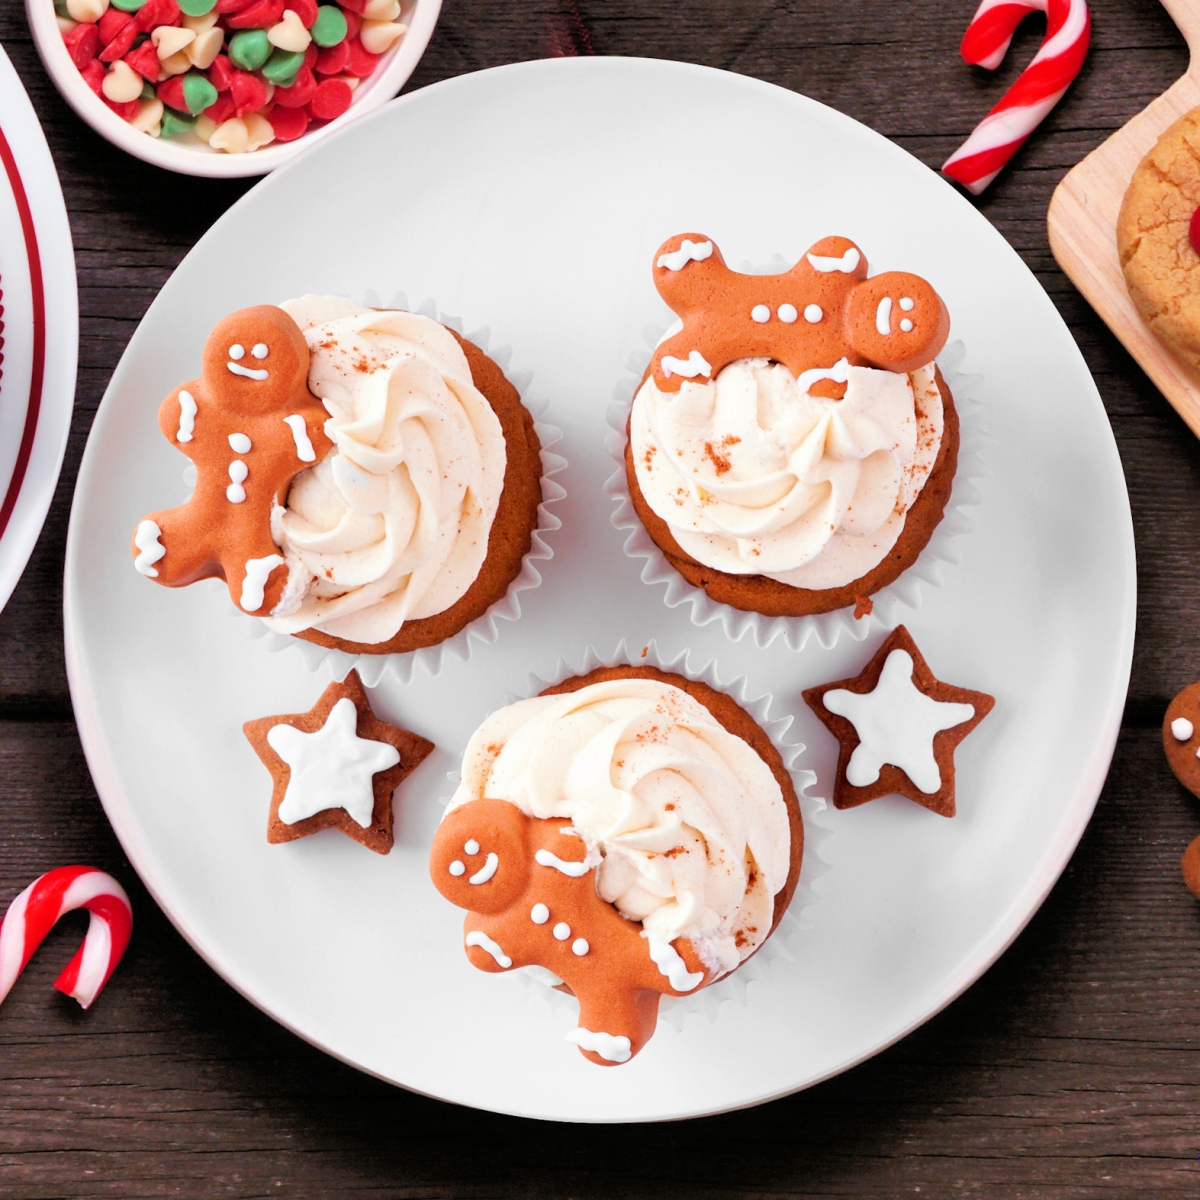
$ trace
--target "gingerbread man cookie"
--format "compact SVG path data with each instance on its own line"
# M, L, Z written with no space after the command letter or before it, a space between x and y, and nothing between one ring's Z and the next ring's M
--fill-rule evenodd
M201 377L177 388L159 407L159 425L163 435L197 465L195 493L185 505L147 515L140 523L132 541L136 569L162 585L178 588L209 577L224 578L236 605L249 614L268 615L280 601L289 575L271 532L271 511L284 503L293 477L322 458L332 445L322 429L328 413L307 388L309 353L303 334L289 315L275 306L263 305L241 310L224 318L210 334L203 351Z
M845 375L839 363L908 372L931 362L944 346L949 332L949 312L934 288L918 275L892 271L867 279L868 261L854 242L839 236L819 240L790 270L776 275L744 275L729 269L714 241L702 234L692 233L670 237L655 254L653 273L658 292L683 321L683 329L657 347L650 369L659 391L676 392L685 379L713 380L724 366L739 359L763 357L783 363L817 395L843 396Z
M1194 795L1200 797L1200 702L1200 681L1187 686L1173 698L1164 717L1162 731L1164 750L1169 764L1178 781ZM1182 857L1181 868L1186 885L1195 897L1200 900L1200 836L1189 844Z
M466 953L473 966L491 973L535 965L551 971L579 1000L579 1026L567 1036L591 1062L601 1065L623 1064L639 1051L654 1033L660 997L688 994L711 979L688 939L657 943L596 894L594 864L585 861L585 844L564 819L531 818L506 800L473 800L448 813L434 838L429 867L434 885L449 902L468 910L464 925Z

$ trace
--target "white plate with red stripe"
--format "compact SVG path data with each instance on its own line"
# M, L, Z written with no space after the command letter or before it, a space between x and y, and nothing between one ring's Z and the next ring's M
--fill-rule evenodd
M184 935L226 979L287 1027L356 1066L430 1096L525 1116L582 1121L664 1120L743 1107L811 1084L870 1056L927 1019L975 980L1015 937L1057 880L1094 808L1119 728L1132 653L1135 592L1132 524L1116 445L1093 381L1054 305L1009 245L951 185L871 130L803 97L742 76L664 61L581 58L526 63L453 79L399 99L282 167L245 196L198 243L155 299L116 371L91 431L72 512L65 581L67 662L77 720L99 794L134 867ZM651 255L667 235L701 229L734 261L794 260L819 237L840 232L863 247L875 270L909 269L931 279L948 305L991 435L981 499L958 561L903 619L940 678L994 694L996 709L957 751L958 815L949 821L896 796L831 815L810 924L785 941L793 955L709 1020L689 1014L679 1030L666 1022L636 1059L612 1070L591 1065L566 1039L578 1015L529 999L519 980L476 971L463 954L463 914L437 895L428 873L429 846L469 735L487 713L585 653L656 641L666 661L688 648L726 682L745 674L750 696L772 693L828 796L837 747L801 699L802 688L856 674L884 637L877 613L865 641L760 647L666 605L610 521L606 411L647 329L671 323L652 283ZM270 779L240 729L245 719L307 710L325 685L292 645L273 655L216 582L176 591L155 586L132 567L130 537L144 513L184 499L183 456L163 439L154 416L165 394L194 375L208 330L229 311L310 291L434 301L533 371L530 394L564 432L561 519L541 586L522 594L522 617L433 676L418 666L410 684L386 674L371 695L379 715L427 736L437 748L397 790L396 847L383 858L331 830L281 846L266 843ZM752 170L709 168L705 147L731 147ZM320 223L353 196L356 220Z
M2 308L2 360L0 364L0 608L7 602L29 558L51 503L63 459L73 406L78 338L78 316L75 268L69 226L57 174L34 110L8 57L0 49L0 288Z

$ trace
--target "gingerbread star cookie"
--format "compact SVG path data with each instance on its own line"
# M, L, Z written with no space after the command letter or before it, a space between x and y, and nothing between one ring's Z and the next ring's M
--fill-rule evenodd
M351 671L343 683L331 683L308 713L263 717L244 724L247 738L271 774L274 783L266 838L272 843L291 841L326 828L336 828L377 853L387 854L393 846L392 791L434 750L433 742L375 718L357 671Z
M682 329L658 346L649 369L660 392L677 392L684 380L712 380L728 364L739 359L764 357L785 364L813 395L844 396L847 366L875 367L897 372L914 370L934 360L947 341L950 325L947 308L933 287L921 277L905 272L887 272L868 279L868 263L858 246L845 237L825 237L813 245L790 270L776 275L747 275L730 270L714 240L697 232L671 236L654 255L653 280L662 298L682 320Z
M1200 797L1200 681L1187 686L1173 698L1164 717L1162 733L1164 749L1168 763L1179 782L1194 795ZM1200 899L1200 836L1187 847L1182 858L1181 867L1185 883L1194 896Z
M808 689L803 694L806 703L841 742L833 799L836 809L850 808L887 794L902 795L947 818L955 814L954 750L994 707L994 697L937 680L905 627L898 626L858 676Z
M140 573L164 586L181 587L212 576L226 580L233 601L245 612L266 616L280 603L289 574L271 532L272 509L284 503L293 477L322 459L332 444L322 428L329 414L307 387L310 354L302 332L290 316L279 307L264 305L236 311L219 322L207 339L202 356L202 376L175 389L161 404L157 420L164 436L197 465L195 494L182 506L149 514L139 524L133 538L134 565Z
M620 1065L638 1053L655 1031L660 997L688 994L711 978L688 938L654 944L642 935L641 926L625 918L595 891L595 862L586 861L584 842L564 819L530 818L509 801L479 798L449 812L439 827L430 854L431 881L448 901L467 910L463 939L468 959L476 968L494 973L532 965L551 971L579 1000L579 1026L568 1036L586 1058L599 1065Z

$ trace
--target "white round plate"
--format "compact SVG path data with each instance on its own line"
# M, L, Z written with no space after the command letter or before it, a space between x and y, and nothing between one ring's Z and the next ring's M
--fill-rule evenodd
M631 1121L711 1114L783 1095L846 1069L912 1030L972 983L1014 938L1058 878L1094 807L1115 742L1131 661L1136 583L1130 512L1114 440L1094 384L1056 309L1011 248L950 186L884 138L807 98L733 74L659 61L583 58L527 63L454 79L404 97L266 179L220 220L172 275L129 344L93 427L77 488L66 567L66 634L74 707L96 785L133 864L184 935L227 980L286 1026L346 1061L417 1091L481 1108L559 1120ZM534 1000L518 982L471 969L461 949L462 914L439 898L425 873L428 846L467 736L485 715L593 644L603 653L656 639L667 657L687 647L791 713L827 796L836 747L800 700L803 687L857 672L882 638L793 651L729 642L716 624L698 629L641 581L610 521L604 412L645 327L670 320L651 283L651 255L667 234L703 229L734 262L796 257L823 234L842 233L862 244L876 271L901 267L925 275L944 296L986 403L991 471L960 561L906 622L940 678L995 694L996 710L958 749L959 815L949 821L897 797L835 814L811 925L790 942L795 957L709 1020L691 1015L680 1033L667 1025L627 1067L595 1068L564 1041L573 1015ZM431 738L439 749L397 791L397 848L382 858L331 832L279 847L265 843L269 779L239 729L247 718L308 709L324 685L290 649L271 656L215 583L174 592L151 585L130 564L130 535L143 513L183 498L182 458L156 430L159 400L195 371L208 329L229 310L315 291L385 301L400 288L511 344L564 436L562 524L543 583L495 643L404 686L387 676L373 695L379 713ZM737 147L728 168L709 160L712 148Z
M36 116L18 76L0 48L0 301L2 308L0 379L0 609L4 606L20 578L44 522L59 476L73 409L78 338L78 316L75 268L69 225L54 164Z

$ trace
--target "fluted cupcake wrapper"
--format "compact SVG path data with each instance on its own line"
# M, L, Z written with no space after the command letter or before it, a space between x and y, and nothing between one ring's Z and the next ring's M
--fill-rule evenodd
M375 293L368 292L361 302L370 307L414 311L451 328L485 352L503 370L534 419L534 428L541 446L542 477L537 526L533 532L530 549L523 558L520 572L511 582L504 597L473 622L439 644L400 654L358 654L329 648L269 629L259 620L230 609L253 639L264 642L268 650L299 655L311 671L325 670L332 678L342 679L354 668L366 686L377 687L386 674L405 684L411 681L418 662L429 676L438 676L448 655L463 662L470 658L473 642L492 644L499 638L501 621L516 622L521 616L520 594L538 587L543 579L538 567L553 558L555 552L545 536L561 528L561 522L548 507L567 496L562 486L553 478L567 467L566 459L551 449L563 439L561 430L541 419L549 402L529 397L534 374L522 368L511 369L512 349L508 345L489 350L490 330L486 326L465 334L462 319L439 311L432 299L410 310L405 296L399 292L385 305Z
M653 352L666 330L665 326L644 329L645 348L631 355L627 365L629 373L617 386L607 413L606 448L617 465L605 484L605 492L615 502L611 523L625 534L624 551L629 558L645 560L640 575L645 584L664 587L663 601L670 608L690 606L690 619L698 628L718 621L731 641L739 641L749 633L760 648L782 637L793 650L800 650L814 637L825 649L834 646L843 635L860 642L874 629L890 629L921 604L923 587L941 587L944 567L961 561L956 541L973 527L969 510L981 503L977 483L987 476L983 455L991 438L984 425L986 409L979 397L983 377L961 371L967 352L961 341L951 342L937 358L960 418L960 448L952 491L942 519L914 564L893 582L872 595L873 612L857 620L850 608L801 617L772 617L740 610L711 599L704 590L689 583L669 562L637 516L630 497L625 464L626 431L631 405ZM781 260L769 268L772 272L786 269Z
M687 1015L700 1012L715 1021L724 1002L734 1000L746 1005L750 984L770 982L774 963L795 960L798 935L817 921L821 904L821 881L830 868L826 850L833 831L827 800L808 791L817 783L816 773L802 764L806 747L792 735L793 715L780 714L771 694L753 694L748 677L741 675L727 682L719 676L715 660L700 661L694 651L684 650L668 657L653 640L643 649L632 649L623 640L611 654L603 655L590 645L575 660L560 658L552 675L545 678L530 673L526 692L508 697L510 703L533 696L552 686L601 667L624 666L650 666L706 684L732 697L761 727L781 755L793 781L800 805L804 829L804 847L798 884L792 900L778 926L753 956L729 975L687 996L663 998L660 1004L660 1021L681 1032ZM560 1009L576 1011L576 999L560 991L536 968L510 972L526 991L526 998Z

